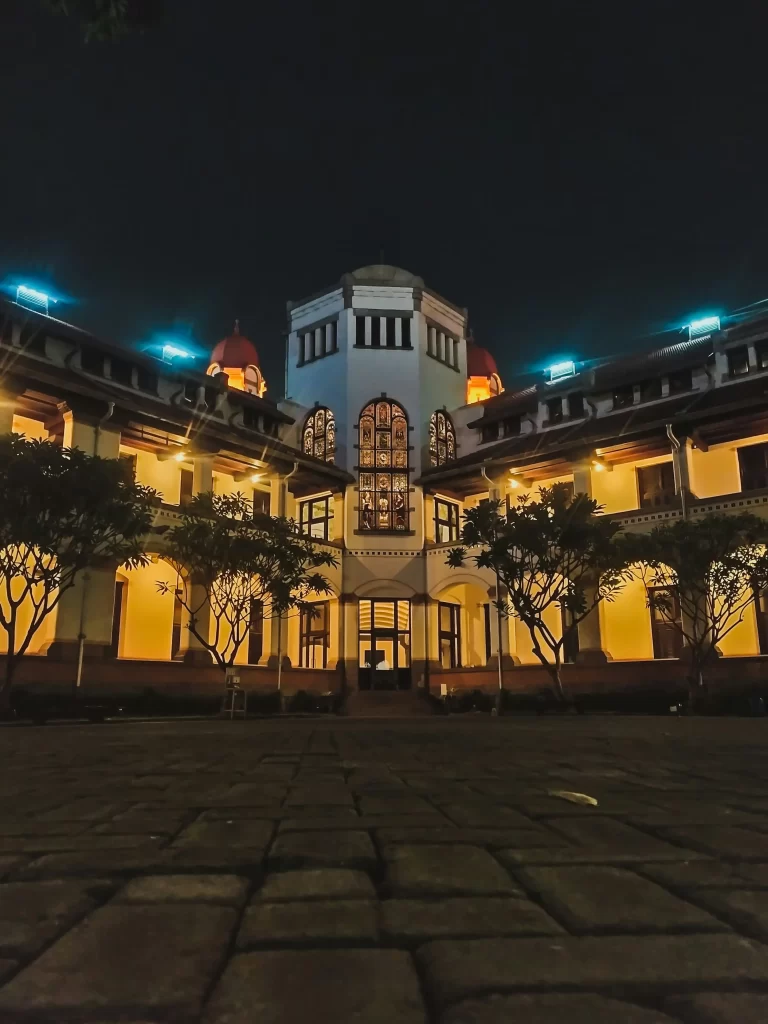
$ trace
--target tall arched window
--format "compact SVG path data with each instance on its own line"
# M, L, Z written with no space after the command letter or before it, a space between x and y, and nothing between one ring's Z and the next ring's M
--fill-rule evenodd
M371 403L362 410L359 422L359 521L361 530L407 530L409 521L408 432L407 417L402 407L393 401L382 399Z
M320 407L313 410L308 416L305 422L303 434L303 450L305 454L333 463L335 456L335 420L332 411L324 407Z
M429 429L429 440L430 462L432 466L440 466L456 458L456 451L455 434L452 422L449 415L441 410L431 414Z

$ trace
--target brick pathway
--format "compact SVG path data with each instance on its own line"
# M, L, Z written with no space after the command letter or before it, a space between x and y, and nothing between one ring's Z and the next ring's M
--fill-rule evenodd
M765 1024L768 1010L768 721L640 718L506 719L473 718L393 722L311 721L167 723L3 729L0 810L0 1021L199 1022L203 1024L569 1024ZM549 795L549 790L576 790L597 798L598 807L581 806Z

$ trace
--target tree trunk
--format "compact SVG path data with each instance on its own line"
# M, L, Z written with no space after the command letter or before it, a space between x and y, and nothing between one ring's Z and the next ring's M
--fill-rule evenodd
M557 702L563 706L570 706L572 703L563 686L561 678L561 665L559 662L550 666L550 674L554 685Z

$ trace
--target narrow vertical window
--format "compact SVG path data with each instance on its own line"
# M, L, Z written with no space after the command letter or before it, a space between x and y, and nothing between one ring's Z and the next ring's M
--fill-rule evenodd
M409 489L408 426L405 411L396 403L383 398L366 406L361 413L359 423L359 525L361 530L407 530L409 521Z
M456 450L455 431L450 417L446 411L436 411L430 416L429 433L429 439L430 461L432 466L439 466L456 459Z
M335 459L335 420L332 411L324 407L314 408L305 421L302 446L304 454L332 463Z

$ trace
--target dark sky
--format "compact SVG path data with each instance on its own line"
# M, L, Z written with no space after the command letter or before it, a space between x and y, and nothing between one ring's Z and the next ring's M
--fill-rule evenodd
M516 4L470 0L460 3L260 3L255 0L167 0L164 21L146 34L112 44L81 43L80 28L45 13L39 0L3 0L0 11L2 124L0 171L0 277L46 281L76 300L61 316L124 344L139 345L155 332L182 326L207 348L229 330L236 315L259 348L273 398L281 392L285 302L335 282L343 271L380 259L420 273L431 287L468 308L475 335L496 354L503 376L564 355L589 356L624 348L632 339L707 311L725 310L768 297L768 76L765 53L768 18L762 3L717 5L718 15L677 0Z

